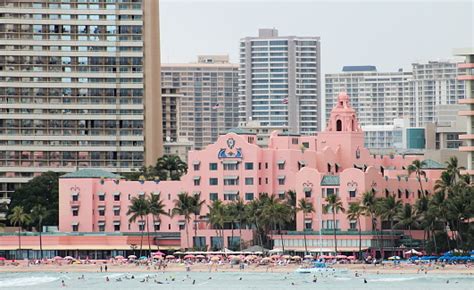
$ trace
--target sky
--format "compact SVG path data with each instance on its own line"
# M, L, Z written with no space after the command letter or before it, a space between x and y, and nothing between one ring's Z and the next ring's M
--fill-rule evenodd
M361 1L347 0L319 1L315 0L277 1L264 0L256 1L217 0L213 1L191 0L160 0L161 44L162 63L183 63L194 62L199 54L228 54L232 62L238 62L239 38L258 35L258 28L277 28L280 35L313 36L321 36L321 65L323 74L340 72L343 65L376 65L379 71L410 70L412 63L433 60L442 60L453 59L453 48L474 47L474 1L449 0L445 1Z

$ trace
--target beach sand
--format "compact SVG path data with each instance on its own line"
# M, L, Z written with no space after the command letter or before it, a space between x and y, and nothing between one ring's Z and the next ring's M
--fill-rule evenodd
M443 267L436 265L429 266L425 265L402 264L401 266L390 264L383 265L351 264L336 264L334 268L346 269L352 272L375 274L415 274L426 275L425 270L430 274L453 274L474 275L474 267L466 267L466 265L447 265ZM100 266L106 265L104 261L100 261L93 264L64 264L60 265L56 264L30 265L23 261L18 266L6 265L0 266L0 273L17 272L100 272ZM290 273L296 270L301 265L297 264L264 266L259 266L252 264L243 270L243 272L261 272ZM120 264L107 262L108 272L114 273L127 272L162 272L158 268L143 266L137 266L133 264ZM213 265L211 271L214 272L240 272L238 265L221 264L223 265ZM182 272L186 271L185 265L181 263L170 263L164 272ZM209 272L210 268L208 264L198 263L190 266L190 272Z

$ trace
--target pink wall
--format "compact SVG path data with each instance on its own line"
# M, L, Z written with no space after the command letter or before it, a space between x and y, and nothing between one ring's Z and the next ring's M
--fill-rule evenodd
M181 181L143 182L121 180L118 184L111 180L106 180L102 185L99 179L76 179L60 178L60 230L66 232L71 231L73 223L79 222L79 232L97 232L99 222L105 222L105 232L114 232L114 223L120 222L122 232L138 232L138 223L129 223L126 214L130 198L142 193L160 192L167 211L171 211L177 196L180 192L199 193L205 202L198 220L199 236L205 236L207 241L216 234L208 225L205 218L212 193L217 193L218 198L227 202L231 194L235 194L247 202L246 193L252 193L255 199L261 193L278 194L288 190L296 190L298 199L305 197L305 187L311 187L311 195L309 199L315 206L317 212L305 217L299 212L297 218L297 229L302 230L304 226L304 220L312 221L312 230L319 230L318 212L325 202L322 190L337 189L345 208L349 208L349 203L360 201L363 193L373 189L378 197L384 197L387 191L403 201L413 203L418 197L419 182L414 175L408 177L405 168L420 156L372 156L364 146L363 134L357 122L354 110L350 107L347 95L341 94L337 106L332 113L328 129L317 136L280 136L276 131L271 134L268 148L261 148L255 145L255 135L240 135L233 133L220 136L218 140L201 151L190 151L188 158L188 172ZM160 221L160 232L177 232L184 218L163 216ZM424 189L432 193L435 182L441 174L441 170L426 169L427 179L422 180ZM79 217L72 216L71 193L79 191ZM331 186L320 185L324 175L339 177L339 184ZM350 225L345 214L338 212L339 228L344 231L348 230ZM238 176L238 185L225 185L224 180ZM364 218L362 225L363 230L371 230L370 219ZM97 216L99 206L105 206L106 212L104 217ZM234 170L224 170L224 165L233 163L239 167ZM322 221L332 220L332 214L322 214ZM99 201L97 195L102 192L106 194L105 201ZM120 216L114 216L113 207L120 207ZM251 240L251 231L245 231L244 240ZM186 246L186 238L182 230L181 246ZM113 201L115 192L120 192L120 201ZM210 185L210 178L217 178L218 185ZM216 170L210 170L210 163L218 164ZM354 189L357 195L351 198L348 193ZM252 184L246 184L246 178L253 179ZM191 236L195 234L191 224L189 228ZM253 169L246 169L246 164L253 164ZM355 166L365 167L365 171L354 168ZM280 185L279 178L284 178L284 182ZM303 143L309 147L302 150ZM385 168L382 176L381 165ZM231 234L229 229L226 236Z

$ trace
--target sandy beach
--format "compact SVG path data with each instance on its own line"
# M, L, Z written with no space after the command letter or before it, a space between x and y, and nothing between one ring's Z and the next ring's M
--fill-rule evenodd
M163 272L152 266L148 267L143 265L110 263L104 261L88 264L55 264L29 265L22 260L19 265L15 266L9 264L0 266L0 273L25 272L62 272L66 273L81 272L100 272L100 266L104 267L106 264L109 272L113 273L130 272ZM389 263L384 265L352 264L339 264L333 265L334 268L345 269L354 272L372 274L452 274L474 275L474 267L463 265L447 265L443 266L435 264L430 266L426 264L422 265L408 264L394 265ZM190 272L254 272L263 273L267 272L280 273L290 273L296 270L301 264L275 265L261 265L251 264L243 270L239 270L239 266L226 264L216 265L212 265L211 270L209 264L201 263L197 263L190 266ZM186 267L184 263L170 263L164 272L182 272L186 271Z

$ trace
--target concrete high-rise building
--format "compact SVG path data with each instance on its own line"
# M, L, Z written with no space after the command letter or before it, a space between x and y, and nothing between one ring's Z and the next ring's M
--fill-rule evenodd
M465 61L458 64L458 69L462 69L465 70L465 75L458 76L458 81L462 81L465 82L465 98L459 100L459 103L467 105L469 109L459 112L459 116L466 116L468 120L466 130L466 134L460 136L460 139L465 140L466 145L459 148L460 151L468 152L466 173L471 176L471 182L474 182L474 48L467 48L465 49L460 49L455 51L455 55L460 55L465 57Z
M177 89L182 96L180 104L180 131L179 136L193 142L195 149L201 149L208 145L216 141L219 135L238 125L238 65L230 63L228 56L222 55L206 55L198 57L197 63L181 64L162 64L162 86L168 88Z
M160 66L159 2L154 0L133 0L82 1L64 0L49 1L39 0L20 1L14 0L0 0L0 196L6 200L18 185L43 172L51 170L61 172L75 171L79 167L89 168L94 167L116 172L125 172L145 164L152 165L162 153Z
M320 37L279 36L277 29L260 29L258 37L246 37L240 40L240 57L239 80L240 122L257 121L263 126L276 127L287 127L291 133L312 134L321 129L320 78Z
M351 97L351 104L358 114L359 118L359 122L365 131L364 126L393 126L394 119L405 118L410 118L410 122L415 123L412 117L413 98L412 73L400 70L396 72L378 72L375 66L344 66L341 73L331 74L325 74L325 97L326 119L328 119L330 111L334 106L339 92L346 91ZM371 144L367 144L369 149Z
M465 98L464 82L456 77L465 74L465 69L458 66L456 62L452 61L430 61L425 63L415 63L412 65L413 69L414 93L414 106L415 126L423 126L428 123L437 122L438 110L438 105L456 104L461 99Z

